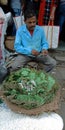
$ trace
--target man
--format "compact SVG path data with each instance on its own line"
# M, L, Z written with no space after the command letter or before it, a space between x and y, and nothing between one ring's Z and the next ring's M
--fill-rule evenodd
M26 11L24 15L25 24L23 25L17 30L16 37L15 41L14 46L15 51L18 53L17 57L15 59L14 63L12 63L12 69L14 70L20 68L18 67L22 67L26 64L31 61L36 61L46 65L46 69L45 67L46 72L50 71L56 64L56 61L48 55L48 44L46 40L44 31L40 26L36 25L36 15L34 11L32 10L26 10Z

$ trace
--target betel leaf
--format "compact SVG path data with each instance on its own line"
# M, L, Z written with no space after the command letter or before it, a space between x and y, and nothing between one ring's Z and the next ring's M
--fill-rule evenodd
M37 76L37 78L35 80L36 84L39 85L41 84L41 78Z
M3 83L2 87L5 93L4 93L6 97L9 96L9 97L12 96L12 98L9 98L9 102L10 100L11 102L19 105L24 108L29 109L35 108L40 106L48 102L51 102L52 101L54 96L55 96L57 89L58 91L59 86L56 82L56 81L53 77L48 74L44 72L41 71L43 70L38 70L30 68L23 68L15 72L13 72L7 77ZM7 99L8 101L8 98Z
M40 72L39 76L41 79L45 79L45 74L42 72Z
M55 84L55 80L50 76L48 76L48 88L47 86L48 91L50 91L54 85Z
M22 74L21 72L22 76L28 76L29 72L25 70L24 72L23 70Z
M37 91L37 94L43 94L45 90L44 91L44 87L43 89L41 88L40 87Z
M18 92L14 89L12 89L11 94L12 95L16 94Z
M29 75L30 80L31 79L35 79L36 75L35 72L31 72Z

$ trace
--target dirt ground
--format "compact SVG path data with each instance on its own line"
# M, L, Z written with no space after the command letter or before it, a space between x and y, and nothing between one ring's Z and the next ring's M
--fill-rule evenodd
M52 56L56 59L57 63L57 64L56 68L52 71L52 75L56 78L61 86L61 105L59 111L59 113L62 117L65 125L65 52L65 51L55 50L50 50L50 52L49 52L51 56ZM64 125L64 129L62 130L65 130L65 126Z

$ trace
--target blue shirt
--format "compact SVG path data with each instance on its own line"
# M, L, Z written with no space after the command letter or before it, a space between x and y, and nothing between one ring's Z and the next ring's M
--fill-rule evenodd
M42 50L47 50L48 48L48 42L46 40L45 34L43 29L41 29L43 28L37 25L36 26L34 30L33 35L31 35L26 26L26 24L22 25L17 31L14 45L14 49L15 49L17 53L24 54L28 56L32 56L32 52L31 54L32 50L35 50L39 52L42 52Z

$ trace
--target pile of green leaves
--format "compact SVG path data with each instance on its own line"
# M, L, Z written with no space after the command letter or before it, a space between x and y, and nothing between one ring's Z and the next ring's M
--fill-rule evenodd
M43 73L40 69L39 71L34 69L27 68L23 68L15 72L12 72L6 79L3 83L2 89L4 93L8 100L15 104L19 105L19 106L24 108L26 109L30 109L38 107L44 104L48 103L52 101L59 87L54 78L44 72Z

